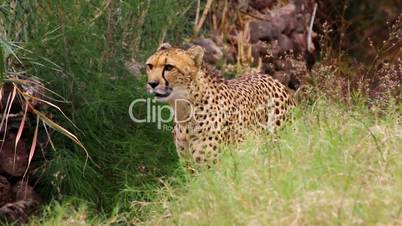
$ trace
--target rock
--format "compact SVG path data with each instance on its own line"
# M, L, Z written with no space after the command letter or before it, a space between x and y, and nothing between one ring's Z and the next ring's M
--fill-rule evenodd
M279 46L280 50L280 51L278 52L283 53L293 50L294 46L292 40L287 36L283 34L279 36L278 41Z
M254 43L258 42L259 40L264 41L271 41L277 39L282 32L285 27L277 26L272 22L271 21L253 20L255 21L250 21L248 25L249 29L249 42ZM281 23L280 21L276 21L277 24Z
M245 59L239 59L249 67L256 67L260 71L272 75L278 79L289 88L296 89L300 86L300 82L297 78L303 78L300 74L302 69L300 65L310 68L315 63L315 54L306 55L307 43L306 37L311 13L311 6L314 2L302 0L292 0L281 2L274 0L242 0L240 1L229 1L229 7L222 3L218 9L212 17L214 26L211 27L213 31L210 37L212 41L207 38L201 38L196 40L192 43L203 46L207 53L204 59L207 63L215 64L220 61L214 56L216 47L223 52L224 64L235 64L240 57ZM241 13L241 19L232 21L228 20L223 20L221 8L227 10L226 15L230 15L236 13ZM293 61L289 63L289 59L297 60L298 63L293 64ZM305 65L299 58L305 56ZM311 36L314 38L314 31Z
M2 222L1 220L10 221L14 222L17 221L20 223L27 223L29 214L31 213L37 208L38 204L34 200L30 199L31 200L22 200L10 203L5 204L4 206L0 207L0 223Z
M34 200L39 203L41 200L39 196L29 184L28 186L28 183L24 181L19 181L14 185L12 190L15 195L15 199L16 201L27 200L31 199Z
M277 16L275 17L273 17L271 21L272 25L273 26L277 29L279 33L283 33L286 28L288 23L286 18L285 17Z
M267 8L271 8L276 1L274 0L250 0L249 3L250 6L257 10L261 11Z
M303 18L298 15L297 16L293 15L292 16L282 17L287 20L287 25L285 29L284 30L284 34L289 35L296 31L296 32L303 33L306 29L306 24Z
M0 152L0 169L12 176L17 177L23 176L28 164L28 151L26 143L24 139L21 139L18 143L16 150L15 149L15 135L10 134L3 144L3 148Z
M304 33L307 29L307 25L306 21L307 22L302 14L297 14L295 17L296 24L295 31L299 33Z
M279 81L283 84L287 86L289 82L290 78L290 76L287 72L283 71L276 71L273 75L273 77Z
M193 39L192 43L203 47L205 51L203 60L208 63L211 64L215 64L221 60L223 56L223 52L213 40L208 38L198 38L194 40Z
M290 38L292 39L294 47L295 47L294 49L296 53L304 53L307 47L307 42L306 35L302 33L294 32L293 32Z
M254 60L254 63L258 62L258 60L259 58L266 59L269 54L268 52L268 48L267 44L261 41L256 42L258 43L252 44L251 45L251 53Z
M0 207L4 205L5 203L10 202L12 198L11 193L11 186L9 182L6 177L0 176Z
M288 26L288 22L283 18L279 16L275 17L273 17L270 21L258 20L254 20L250 21L248 25L249 33L249 40L251 43L255 43L259 41L268 41L266 42L272 41L277 39L286 28Z
M276 17L276 16L280 16L286 18L290 16L291 14L295 14L297 12L298 8L294 3L289 3L284 6L273 10L270 12L271 16Z
M285 28L283 33L287 35L289 35L295 30L298 25L296 18L293 17L289 17L288 19L286 28Z
M3 219L7 221L17 221L20 223L26 223L28 220L28 216L32 214L37 208L41 202L41 200L39 196L27 182L20 181L13 186L13 187L9 193L14 195L15 197L3 206L0 206L0 220Z

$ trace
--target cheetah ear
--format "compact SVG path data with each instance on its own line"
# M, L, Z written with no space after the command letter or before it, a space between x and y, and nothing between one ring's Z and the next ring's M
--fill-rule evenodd
M163 43L158 47L157 51L168 49L173 47L168 43Z
M201 46L195 45L193 46L187 50L187 53L192 57L195 62L196 66L200 67L202 63L204 54L204 50Z

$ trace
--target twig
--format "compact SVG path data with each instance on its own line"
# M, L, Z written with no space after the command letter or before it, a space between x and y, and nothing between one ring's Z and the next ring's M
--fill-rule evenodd
M214 0L208 0L205 7L203 11L203 13L200 19L194 29L194 33L193 35L194 37L197 36L203 25L205 21L209 11L212 5L213 1Z
M317 3L315 3L314 6L314 8L310 23L309 30L308 28L307 45L307 49L311 54L314 50L313 47L312 38L312 34L313 26L315 18L317 7Z
M272 20L272 16L271 15L267 15L257 12L259 11L254 11L254 14L248 12L244 10L240 9L239 12L239 13L244 15L247 16L251 17L255 19L261 20L268 21Z
M197 4L196 15L194 23L194 27L196 27L198 24L199 16L200 4L200 0L197 0Z

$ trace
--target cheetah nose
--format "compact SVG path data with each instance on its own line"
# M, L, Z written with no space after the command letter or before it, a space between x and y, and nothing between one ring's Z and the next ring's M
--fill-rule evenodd
M159 81L153 80L149 81L148 83L153 89L159 85Z

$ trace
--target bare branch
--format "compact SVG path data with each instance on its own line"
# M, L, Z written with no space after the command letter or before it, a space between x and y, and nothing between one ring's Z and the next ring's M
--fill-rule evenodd
M203 25L205 21L209 11L212 5L213 1L214 0L208 0L205 7L203 11L203 13L200 19L194 29L194 33L193 36L197 36Z

